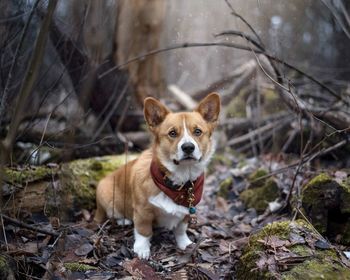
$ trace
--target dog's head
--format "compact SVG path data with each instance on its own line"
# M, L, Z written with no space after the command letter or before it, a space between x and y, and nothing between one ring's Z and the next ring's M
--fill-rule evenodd
M196 109L192 112L185 112L173 113L167 107L157 100L151 97L146 98L144 102L144 115L147 123L151 131L155 137L155 147L156 154L161 163L171 172L179 168L187 166L200 167L204 168L208 162L212 154L214 149L211 137L213 131L217 124L220 110L220 96L216 93L211 93L201 101Z

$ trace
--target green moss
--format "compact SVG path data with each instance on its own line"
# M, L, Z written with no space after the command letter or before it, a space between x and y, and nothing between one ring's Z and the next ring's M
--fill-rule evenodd
M233 180L234 179L230 176L221 182L219 186L218 196L220 196L226 199L228 198L229 191L231 186L232 186Z
M294 253L295 253L300 256L304 257L312 255L312 249L304 245L295 245L290 248L290 250Z
M321 257L310 260L308 260L294 267L290 271L283 273L281 279L286 280L316 280L323 279L327 280L327 279L331 280L338 279L350 279L350 269L343 267L333 260L327 260Z
M304 189L307 189L311 187L317 187L323 184L329 183L333 181L331 177L327 174L326 173L322 173L312 179L305 185Z
M43 166L32 166L24 168L22 170L16 169L5 168L5 180L13 184L19 184L21 185L25 183L28 183L48 178L51 178L53 174L54 174L58 171L56 169Z
M257 233L256 234L252 236L250 240L254 243L258 240L264 239L265 237L270 236L277 236L281 239L288 239L291 232L294 228L298 228L299 227L309 231L312 231L311 227L305 221L301 220L294 221L296 222L286 221L274 222L267 225ZM260 247L260 243L258 243L257 246ZM261 245L262 249L263 245Z
M265 169L258 169L248 177L248 181L250 182L250 186L254 188L255 187L260 187L264 185L268 179L268 178L264 177L269 174L268 173Z
M69 263L64 263L64 267L68 270L72 272L85 272L91 270L96 270L97 268L86 264L82 264L77 262L73 262Z
M277 199L279 196L279 189L276 183L273 179L270 179L266 181L264 185L260 187L250 188L246 190L245 190L240 194L240 198L245 204L248 208L254 208L256 209L258 213L263 213L268 205L268 203L273 201Z

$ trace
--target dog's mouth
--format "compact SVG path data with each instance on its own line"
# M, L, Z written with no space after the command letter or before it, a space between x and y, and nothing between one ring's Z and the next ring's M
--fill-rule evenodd
M190 155L188 156L186 156L179 160L174 159L173 162L174 164L178 165L182 162L189 162L193 161L197 162L198 160L198 162L202 159L199 159L199 160L194 157Z

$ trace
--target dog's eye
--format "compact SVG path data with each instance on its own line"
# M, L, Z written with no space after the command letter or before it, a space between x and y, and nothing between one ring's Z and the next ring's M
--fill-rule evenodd
M202 134L202 130L198 128L197 127L194 131L194 135L196 136L200 136Z
M171 138L173 138L177 137L177 132L175 130L171 130L168 134Z

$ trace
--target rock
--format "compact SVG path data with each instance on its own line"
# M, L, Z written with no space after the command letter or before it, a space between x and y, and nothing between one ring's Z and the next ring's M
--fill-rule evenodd
M271 178L260 178L267 175L267 171L263 170L257 170L256 172L249 176L248 180L250 181L250 185L248 189L244 190L240 195L240 198L245 204L248 208L255 208L259 214L262 214L268 206L270 202L275 201L280 195L278 186L276 182Z
M341 181L337 181L325 173L322 173L311 180L302 188L302 206L305 213L315 227L321 234L325 235L332 240L336 240L345 245L350 245L350 185L345 178Z
M267 179L267 178L264 177L269 174L268 173L265 169L258 169L248 177L248 181L250 182L250 186L253 188L258 187L262 187L266 183Z
M327 241L320 239L319 235L313 231L312 227L303 221L299 220L295 222L287 221L275 222L266 226L256 233L251 236L249 241L244 249L237 265L237 280L260 279L258 280L272 279L297 280L322 279L350 279L350 270L340 258L338 253L331 245L318 248L314 243L327 243Z

